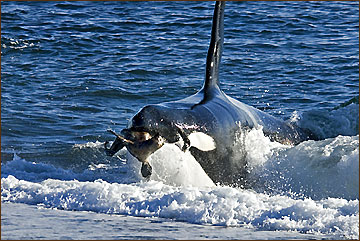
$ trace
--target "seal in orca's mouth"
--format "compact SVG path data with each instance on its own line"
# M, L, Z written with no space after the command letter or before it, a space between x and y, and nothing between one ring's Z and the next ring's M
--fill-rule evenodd
M126 147L128 151L142 163L141 174L146 178L150 176L152 172L152 168L148 161L148 157L163 146L166 142L175 144L184 152L193 147L204 152L214 150L216 146L214 139L210 136L202 132L193 131L188 136L183 132L175 134L179 137L171 139L175 139L178 141L170 141L153 130L151 131L144 128L136 128L132 127L129 129L123 129L120 135L111 130L107 130L117 137L109 149L107 146L108 142L106 141L104 146L106 154L109 156L113 156L118 151L124 147ZM180 131L179 127L176 128Z
M314 139L306 131L293 124L286 122L228 96L220 88L219 72L224 40L224 17L225 1L217 1L215 5L210 43L206 60L205 79L203 86L197 93L183 99L147 105L137 112L128 122L128 128L121 131L119 135L112 131L109 131L117 137L110 148L105 147L106 153L111 156L124 147L142 163L141 173L145 177L149 177L152 169L148 161L148 157L163 146L165 142L178 145L181 150L190 152L213 181L225 184L244 184L248 173L245 155L235 156L236 152L234 144L237 140L237 132L243 129L252 129L262 126L265 135L276 141L297 144L305 140Z
M107 130L116 136L115 140L110 148L107 147L108 143L107 140L104 145L107 156L113 156L114 154L125 146L131 154L139 160L142 164L141 172L143 177L149 177L152 172L152 168L148 161L148 157L153 153L164 145L165 139L157 133L151 135L148 131L142 130L140 131L128 129L123 129L120 135L111 130Z

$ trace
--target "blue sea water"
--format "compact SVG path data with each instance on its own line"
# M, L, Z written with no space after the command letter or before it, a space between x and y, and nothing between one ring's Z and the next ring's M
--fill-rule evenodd
M127 121L145 104L181 99L195 93L202 86L205 73L205 60L210 37L214 2L1 2L1 157L2 239L206 239L359 239L359 107L358 103L359 87L359 2L228 2L225 11L225 38L220 77L222 90L228 95L277 117L295 122L300 126L308 128L321 137L321 141L307 141L293 147L273 142L264 136L261 129L254 129L239 139L239 151L246 151L250 176L258 185L246 190L232 187L215 185L191 156L168 144L154 154L151 160L155 172L150 181L143 180L139 174L140 164L123 149L113 158L104 155L103 143L114 138L105 131L109 128L119 131L127 125Z

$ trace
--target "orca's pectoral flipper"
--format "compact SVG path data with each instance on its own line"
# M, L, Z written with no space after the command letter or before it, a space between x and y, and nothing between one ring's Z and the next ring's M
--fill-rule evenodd
M210 44L208 50L206 62L205 81L203 86L200 92L203 92L204 96L200 103L194 105L191 109L192 109L196 106L204 103L212 98L214 94L213 91L219 91L219 65L220 65L223 48L224 36L224 17L225 1L217 1L215 5L215 9L214 10L212 27Z

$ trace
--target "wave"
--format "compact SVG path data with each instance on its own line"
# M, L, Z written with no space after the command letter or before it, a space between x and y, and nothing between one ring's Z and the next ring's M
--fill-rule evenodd
M271 231L282 230L318 234L330 234L337 238L359 239L359 135L355 131L346 136L338 135L319 141L307 141L295 146L283 145L269 140L260 128L241 133L236 144L237 150L241 154L245 152L248 165L250 189L217 185L213 183L189 152L182 152L176 146L167 144L152 155L150 161L153 168L153 174L148 181L141 178L140 169L141 163L131 156L124 147L116 156L104 158L102 142L91 142L75 145L63 157L74 163L82 159L78 169L73 166L56 166L51 161L38 163L26 160L15 153L12 160L2 163L1 182L2 202L17 202L57 209L84 211L145 217L158 217L198 224L225 226L239 226ZM333 119L341 122L345 119L350 119L356 107L356 102L327 112L323 116ZM313 121L312 116L302 115L298 122L304 124ZM341 125L333 126L332 132L325 134L331 136L342 131ZM88 162L82 157L89 157Z
M358 201L332 198L328 198L318 201L310 199L297 200L285 196L261 194L253 191L219 186L211 188L183 187L176 187L167 185L161 182L153 181L130 184L109 183L102 180L98 180L91 182L82 182L77 180L67 181L50 179L37 183L19 180L10 174L7 178L2 178L2 197L3 201L19 202L51 208L81 211L89 211L102 213L128 215L146 217L159 217L199 224L208 224L222 226L239 226L256 228L260 230L279 230L298 231L306 233L312 233L333 234L339 237L354 238L358 237L359 218L358 213Z
M289 195L295 197L317 199L317 200L329 197L350 199L354 200L359 198L359 135L355 136L338 136L335 138L329 138L322 141L305 141L294 147L277 144L269 145L264 145L271 142L266 137L249 139L245 147L247 150L247 160L251 169L249 178L253 184L253 188L260 192L264 192L276 194ZM260 137L264 134L259 130L254 130L248 135ZM263 146L268 147L262 151Z
M310 130L313 133L320 139L335 137L339 135L344 135L353 136L359 134L359 109L358 96L348 101L341 105L331 110L321 109L317 109L309 111L302 113L294 112L290 120L292 122L303 128Z
M159 217L199 224L206 224L222 226L240 226L272 231L279 230L296 231L304 233L312 233L331 234L339 238L358 238L359 215L358 188L358 136L340 136L322 141L308 141L294 147L282 145L271 141L259 129L250 131L245 139L251 178L257 182L252 190L214 185L194 159L171 145L167 145L154 155L150 161L154 171L150 181L143 181L139 173L140 163L129 155L124 148L115 158L120 167L110 163L91 163L86 170L79 172L63 169L49 164L30 162L15 155L12 161L2 164L2 202L18 202L50 208L79 211L86 211L146 217ZM83 151L101 150L102 142L75 145L73 148Z

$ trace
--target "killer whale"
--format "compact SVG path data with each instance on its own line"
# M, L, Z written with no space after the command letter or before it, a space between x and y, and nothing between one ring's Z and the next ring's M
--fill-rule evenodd
M109 131L117 137L109 149L105 141L105 151L110 157L125 146L132 155L142 162L141 174L145 177L149 177L152 172L148 157L166 143L175 143L184 151L190 151L210 178L216 183L227 184L243 184L246 180L246 170L245 153L234 152L234 144L239 133L255 128L263 128L263 133L272 140L288 144L296 144L312 138L311 134L293 124L286 122L228 96L220 89L219 72L224 40L224 17L225 1L216 1L215 6L211 34L211 38L206 60L205 79L203 86L197 93L184 99L145 106L134 115L129 122L127 128L123 129L119 134Z

